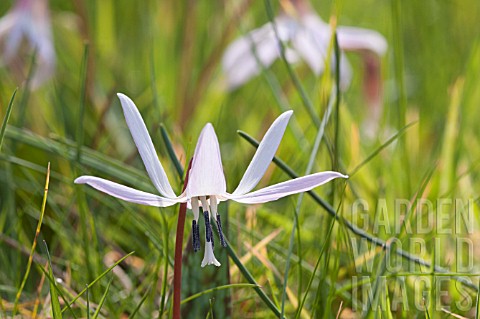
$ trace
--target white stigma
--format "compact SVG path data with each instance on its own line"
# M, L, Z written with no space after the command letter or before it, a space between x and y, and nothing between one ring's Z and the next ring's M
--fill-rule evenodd
M207 242L206 241L204 258L201 264L201 267L205 267L207 265L214 265L218 267L222 265L216 260L213 250L212 244L211 242Z

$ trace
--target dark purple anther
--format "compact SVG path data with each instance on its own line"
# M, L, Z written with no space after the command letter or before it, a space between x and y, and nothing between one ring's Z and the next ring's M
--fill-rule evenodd
M194 219L192 222L192 241L194 253L200 250L200 241L199 226Z
M227 243L224 237L224 236L222 228L221 219L219 214L217 214L216 217L217 228L218 230L220 241L222 247L227 247Z

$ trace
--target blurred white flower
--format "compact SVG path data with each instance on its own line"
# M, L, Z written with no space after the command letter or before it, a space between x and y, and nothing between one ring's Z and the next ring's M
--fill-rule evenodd
M30 48L35 52L36 66L31 79L31 87L36 88L51 77L53 73L55 65L55 53L53 45L52 36L51 24L47 0L17 0L12 8L5 16L0 19L0 40L3 44L2 51L2 60L3 64L11 64L13 59L17 57L24 39Z
M227 49L222 59L223 68L227 78L228 88L233 89L243 84L261 72L262 68L258 62L265 68L269 67L275 60L281 56L280 46L277 39L282 42L286 49L286 57L289 62L295 62L301 59L306 62L315 75L319 75L323 73L331 39L332 31L330 25L326 23L302 0L282 1L283 8L282 12L274 21L278 35L278 39L273 24L269 23L248 33L235 41ZM371 66L372 60L372 54L376 57L383 55L387 49L387 43L384 37L376 31L352 27L345 27L339 26L337 30L339 47L344 50L361 52ZM340 64L340 79L342 89L347 89L351 79L351 67L342 52ZM332 53L332 71L334 66L334 57ZM379 69L380 62L377 57L376 63Z

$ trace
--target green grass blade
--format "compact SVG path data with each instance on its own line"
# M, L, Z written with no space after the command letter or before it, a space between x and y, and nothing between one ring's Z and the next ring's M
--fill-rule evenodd
M85 106L86 102L87 78L88 62L89 50L89 46L87 42L84 46L83 60L82 61L81 76L80 103L79 108L77 132L76 131L77 146L76 159L78 163L80 161L82 148L84 141L84 128L83 124L84 122Z
M268 296L265 293L260 287L254 278L248 270L242 263L236 254L231 247L231 244L227 241L227 247L226 247L228 254L232 260L237 266L247 281L254 286L253 288L265 304L277 317L281 318L281 312Z
M43 198L42 205L38 222L30 253L27 264L27 267L23 279L19 288L17 292L16 297L14 302L13 313L14 317L18 309L18 303L30 272L32 263L33 261L33 257L37 243L38 237L39 236L45 212L49 186L50 176L50 163L48 163L46 174L46 178Z
M26 119L26 111L30 96L31 90L31 82L34 72L36 66L36 62L37 50L35 49L31 57L30 63L26 80L23 86L23 88L18 109L19 110L18 114L20 114L17 125L20 127L23 127Z
M54 278L52 267L51 259L46 242L45 244L46 249L49 267L48 273L50 289L51 300L52 308L52 315L54 319L62 319L62 313L61 308L58 297L58 287L56 287L55 276Z
M476 319L480 319L480 281L479 284L478 290L476 294L476 308L475 317Z
M57 297L61 297L64 302L67 306L66 308L69 310L73 318L77 318L64 295L61 290L60 290L56 284L56 280L54 276L49 274L51 273L45 269L37 264L36 263L38 271L42 272L49 281L49 283L54 285L50 285L50 289L51 288L55 289ZM43 242L46 250L47 256L47 262L49 262L49 266L53 274L53 265L51 264L50 257L48 249L48 247L45 240Z
M161 134L165 144L167 151L168 154L171 160L172 161L177 173L180 178L182 178L184 174L183 168L181 164L178 160L175 153L174 149L172 145L170 137L163 124L161 124L160 127Z
M294 219L294 224L292 228L288 252L287 254L285 270L284 275L284 282L281 303L281 315L283 318L285 305L288 276L290 267L291 256L293 252L293 247L295 234L295 230L297 229L299 249L301 251L300 233L300 229L298 221L298 215L304 197L304 193L301 193L298 198L295 210ZM324 136L325 129L329 121L335 103L333 102L339 99L332 94L321 124L317 132L314 143L305 172L305 176L306 175L310 174L313 168L322 140ZM301 287L301 269L299 266L299 291ZM301 259L298 262L301 263ZM299 253L299 258L301 257Z
M112 276L111 276L104 293L93 315L92 319L97 319L97 318L99 315L102 307L105 301L107 296L114 277Z
M184 304L202 296L212 293L217 292L215 291L226 289L247 288L253 288L255 287L260 288L260 286L253 284L239 283L241 284L232 284L224 285L209 289L203 291L196 294L190 296L186 298L181 301L181 304Z
M150 287L149 287L142 298L133 311L129 318L132 319L133 319L138 312L141 307L149 295L150 289Z
M166 278L168 277L169 261L169 253L168 249L169 243L168 232L164 232L165 239L164 242L164 263L163 278L161 294L160 306L158 319L162 315L166 307L166 300L167 282ZM168 223L166 219L164 214L162 214L162 220L164 229L168 229ZM183 174L179 174L179 176L183 176Z
M13 107L13 102L15 98L18 88L16 88L10 100L9 104L7 108L6 113L3 120L2 125L0 132L0 152L1 150L2 145L6 130L7 124L11 114Z
M309 281L307 284L306 291L301 300L296 312L295 318L297 319L300 318L301 313L306 301L309 292L314 280L316 276L316 273L319 267L324 253L326 249L327 245L329 241L325 240L324 244L322 246L319 257L318 258ZM326 239L330 237L334 227L336 220L332 219L326 235Z
M80 163L90 168L100 171L104 174L113 176L131 185L138 185L138 187L147 190L154 191L153 187L146 174L143 172L130 167L126 167L124 163L118 160L106 156L98 152L86 147L82 147ZM44 151L57 155L70 161L76 161L76 144L70 140L66 140L61 142L43 137L28 131L7 125L6 137Z
M110 272L110 271L127 258L135 253L133 250L132 252L131 252L120 259L107 269L95 279L90 283L81 292L77 294L77 296L72 299L67 305L67 306L62 309L62 313L63 312L69 307L77 300L91 287L97 282Z
M383 150L396 140L405 133L406 130L418 122L411 122L402 128L395 134L391 137L384 143L373 152L364 160L353 169L349 174L350 177L354 176L358 171L375 157Z
M273 11L270 0L265 0L265 5L268 17L273 27L275 35L277 39L280 50L281 57L287 69L288 73L291 78L294 85L299 94L304 106L309 114L312 121L318 129L321 125L321 121L315 111L315 109L311 100L308 96L300 81L298 77L295 73L288 60L286 56L286 50L284 45L280 38L274 19L275 19Z
M90 303L89 298L90 300L88 287L87 285L86 289L87 287L86 296L86 303L87 319L90 319Z

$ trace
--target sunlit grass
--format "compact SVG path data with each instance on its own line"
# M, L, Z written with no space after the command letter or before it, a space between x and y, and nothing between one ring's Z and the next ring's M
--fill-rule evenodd
M156 208L126 203L72 181L82 174L96 175L146 191L154 192L126 125L116 92L129 95L139 108L175 192L180 194L185 169L204 123L213 122L220 142L229 192L236 187L267 127L285 108L295 112L276 156L259 187L314 172L334 169L351 176L349 180L325 185L307 193L262 205L248 206L232 203L220 207L229 244L228 249L215 248L222 268L199 267L203 252L194 254L189 240L191 215L188 211L184 242L183 318L276 318L282 313L288 318L345 318L372 318L449 317L448 312L465 317L478 317L479 257L478 173L480 156L480 89L480 39L478 32L480 5L474 0L442 2L434 1L329 1L312 4L326 22L335 13L337 25L353 25L376 29L386 37L390 47L382 62L384 96L378 134L369 137L365 129L369 113L362 91L364 66L358 56L347 54L354 72L352 85L338 96L331 89L338 79L328 74L317 79L303 63L290 65L282 58L242 87L228 93L220 66L223 50L235 38L270 21L280 7L277 1L200 2L149 1L137 2L107 0L66 2L51 0L51 7L57 62L55 77L37 90L29 91L14 69L2 66L0 76L0 199L0 318L21 317L52 318L169 318L171 314L175 235L178 207ZM22 75L29 75L33 52L22 52ZM51 165L47 200L45 183L49 161ZM0 3L0 14L7 11L11 2ZM458 266L472 258L472 266L465 270ZM472 210L472 220L464 223L468 209ZM333 42L330 54L335 55Z

